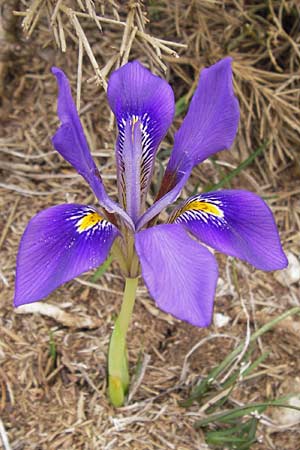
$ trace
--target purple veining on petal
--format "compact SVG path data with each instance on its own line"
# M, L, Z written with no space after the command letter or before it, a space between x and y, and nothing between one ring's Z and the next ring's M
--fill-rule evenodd
M135 247L141 263L143 277L151 295L162 310L173 315L179 319L200 327L208 326L211 322L214 297L218 274L217 264L213 255L204 247L188 236L183 227L175 224L165 224L156 226L142 231L136 234Z
M258 196L250 192L238 190L224 190L222 191L199 194L188 199L172 214L171 221L182 224L196 237L206 244L226 254L240 258L263 270L277 270L286 267L287 259L282 249L276 225L271 211L265 202Z
M102 183L100 175L91 155L84 133L71 93L69 82L63 71L53 66L52 73L56 76L59 89L58 100L58 115L62 124L56 133L53 138L53 145L62 156L86 179L88 183L94 182L94 176L97 175L98 183Z
M89 206L74 204L63 204L44 210L31 219L22 237L17 258L15 295L14 304L16 306L37 301L46 296L59 286L84 272L97 267L105 261L114 240L120 232L106 220L101 217L95 209Z
M174 175L174 179L172 181L172 190L168 191L151 206L143 215L139 220L136 225L136 229L140 230L156 216L165 208L174 202L179 196L182 189L186 183L190 175L192 168L192 162L186 159L182 165L180 170Z
M58 102L58 114L62 124L54 136L52 141L55 148L77 171L81 175L82 175L92 188L101 206L111 213L116 212L125 220L132 229L134 229L134 225L132 221L125 211L108 196L103 185L99 171L96 166L91 155L84 133L71 93L69 82L63 71L53 66L52 71L57 79L59 89Z
M177 167L181 165L182 161L187 157L193 161L194 165L198 164L213 154L220 151L231 147L237 131L239 119L239 107L238 102L234 94L232 82L232 71L231 66L232 58L227 57L208 68L202 70L197 88L191 101L188 112L181 126L175 136L174 148L167 168L172 171L177 170Z
M136 146L137 152L141 151L140 168L140 186L142 201L144 201L152 176L155 156L159 145L166 133L173 119L174 113L174 96L171 88L166 81L154 75L137 61L134 61L127 64L114 72L109 79L108 88L108 99L111 107L116 117L119 132L116 149L116 154L120 202L125 206L125 178L124 171L125 169L124 160L126 148L125 137L126 124L140 122L141 134L141 149ZM132 161L136 161L135 156Z
M141 176L142 142L142 138L141 123L137 120L132 122L128 121L125 126L124 137L124 148L123 157L124 171L122 175L124 179L125 207L128 214L135 224L140 214L141 202L141 186L140 182Z

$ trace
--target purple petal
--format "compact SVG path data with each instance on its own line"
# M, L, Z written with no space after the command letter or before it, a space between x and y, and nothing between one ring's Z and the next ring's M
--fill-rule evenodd
M238 127L239 115L239 106L233 90L232 79L231 58L227 57L210 67L202 70L197 89L194 94L187 114L180 128L175 136L174 148L168 166L168 170L172 172L177 170L177 168L187 156L193 160L194 165L198 164L211 155L219 151L230 148L233 142Z
M136 229L139 230L141 229L163 210L178 198L182 189L186 183L190 175L193 166L191 162L187 158L181 166L181 168L175 173L174 173L170 179L166 179L167 186L171 190L166 189L166 193L153 204L144 214L138 221L136 225Z
M130 177L126 172L125 164L124 160L130 156L126 154L126 124L130 124L132 128L138 121L141 132L141 141L135 146L135 154L130 155L131 161L131 165L140 171L140 190L144 197L149 187L153 171L154 159L159 145L166 133L173 119L175 105L173 91L166 81L154 75L137 61L126 64L111 75L108 85L108 99L111 107L116 117L119 133L116 151L116 155L118 170L119 190L126 195L126 183L131 181Z
M135 245L141 264L143 277L151 295L162 310L194 325L202 327L207 326L211 323L214 297L218 274L217 264L215 258L209 251L187 235L182 226L170 224L156 226L137 233Z
M52 140L54 147L77 171L81 175L85 178L93 190L101 205L109 212L116 212L123 217L126 222L133 228L133 223L125 212L113 201L109 198L104 188L99 171L94 162L89 149L79 117L71 93L69 82L63 71L53 66L52 73L56 76L59 88L58 103L58 115L62 124L54 136Z
M16 280L14 305L18 306L39 300L46 296L63 283L68 281L84 272L94 268L103 263L107 256L114 240L118 234L118 230L111 224L100 216L95 209L88 206L73 204L63 204L46 209L35 216L29 223L22 237L17 258Z
M140 178L141 180L142 139L142 130L140 122L130 124L127 120L124 131L124 137L122 167L125 169L121 175L124 182L124 186L125 190L121 189L122 194L124 192L125 196L122 200L128 214L135 224L140 215L141 203L141 185Z
M63 71L53 66L52 72L56 77L59 89L58 102L58 115L61 121L62 125L57 131L53 138L53 144L57 151L90 183L94 183L94 178L96 175L98 179L98 183L101 183L100 175L91 155L77 111L72 96L69 82Z
M172 216L171 221L182 224L196 237L208 245L226 254L240 258L260 269L270 271L284 268L287 264L287 259L282 249L276 225L271 211L265 202L258 196L250 192L238 190L224 190L194 196L187 200Z

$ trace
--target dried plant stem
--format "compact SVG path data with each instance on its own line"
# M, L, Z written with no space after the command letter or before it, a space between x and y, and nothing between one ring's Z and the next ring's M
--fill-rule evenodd
M61 5L61 9L69 18L76 31L79 40L82 44L89 58L93 68L100 82L103 86L106 91L107 83L102 74L89 42L82 28L77 16L73 10L65 6Z
M3 424L2 420L0 418L0 435L3 445L4 450L11 450L11 446L10 446L6 431Z

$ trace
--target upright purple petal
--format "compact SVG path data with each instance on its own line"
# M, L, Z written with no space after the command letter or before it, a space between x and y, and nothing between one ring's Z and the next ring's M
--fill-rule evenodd
M151 295L162 310L180 319L201 327L208 326L211 322L214 297L218 274L217 264L213 255L204 247L189 237L182 226L170 224L156 226L137 233L135 245L141 264L143 277Z
M238 126L239 116L239 106L233 90L232 79L231 58L227 57L210 67L202 70L197 88L194 94L187 114L181 126L175 136L174 148L168 165L167 172L176 172L186 157L192 160L195 166L213 154L222 150L230 148L235 137Z
M114 240L118 234L118 230L111 224L100 216L94 208L77 204L63 204L46 209L35 216L29 223L22 237L17 258L16 279L14 305L18 306L39 300L46 296L63 283L68 281L84 272L94 268L103 263L107 256Z
M174 96L171 88L166 81L153 74L138 62L134 61L126 64L111 75L108 85L108 99L112 110L116 117L119 132L116 150L116 155L118 170L118 178L121 201L126 205L126 184L133 182L126 170L125 159L129 159L126 142L129 134L125 132L128 124L132 129L137 122L141 132L140 142L134 142L135 152L130 156L132 165L140 174L140 190L144 199L149 186L153 172L154 158L159 145L166 133L173 119L174 113Z
M101 183L100 175L91 155L84 133L72 96L69 82L63 71L55 67L52 68L52 73L56 76L59 88L58 103L58 115L62 124L53 137L53 144L57 151L86 179L89 184L95 184L94 177L97 177L99 183Z
M131 123L127 121L124 131L123 158L122 163L122 167L124 167L124 171L121 176L124 183L125 190L121 189L122 195L122 202L128 214L135 224L140 215L141 207L141 177L142 147L142 129L141 124L139 121Z
M52 71L57 79L59 89L58 102L58 115L62 123L60 127L57 131L52 140L54 147L77 171L81 175L82 175L92 188L100 203L108 212L117 212L133 228L132 222L126 213L113 201L109 198L104 188L99 171L94 162L89 149L79 117L71 93L69 82L63 71L53 66Z
M265 202L258 196L250 192L238 190L225 190L221 191L205 193L191 197L172 214L171 221L185 226L189 232L206 244L226 254L240 258L260 269L270 271L284 268L287 264L287 259L282 249L276 225L271 211Z

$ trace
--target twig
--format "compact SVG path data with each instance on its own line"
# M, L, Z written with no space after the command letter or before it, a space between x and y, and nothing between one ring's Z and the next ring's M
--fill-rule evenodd
M102 74L100 68L94 55L88 40L83 30L75 12L70 8L64 7L66 6L61 5L61 10L68 16L76 31L79 40L81 40L84 48L89 58L93 68L100 82L103 86L106 91L107 88L107 83Z
M10 446L7 434L3 423L1 419L0 420L0 436L3 444L4 450L12 450L11 446Z
M35 313L40 314L54 319L58 322L67 327L78 329L84 328L91 329L99 328L102 323L100 319L92 317L82 317L75 314L68 313L56 306L51 304L38 302L38 303L27 304L21 306L16 309L16 314L28 314Z
M233 336L226 334L212 334L208 336L199 341L198 343L193 346L191 350L187 353L184 359L183 365L180 377L180 382L184 381L188 366L188 360L191 355L199 348L204 344L209 341L213 339L219 338L223 338L232 339L237 341L237 338Z
M10 212L10 214L3 229L0 239L0 250L5 239L11 223L13 220L14 215L19 202L20 201L20 197L18 197L15 201L15 202Z
M238 365L243 358L248 348L250 342L251 336L250 319L249 314L245 305L245 303L242 297L240 297L240 299L241 305L245 315L246 319L247 326L246 333L245 341L243 347L241 351L238 355L234 363L227 372L224 376L222 380L221 379L220 384L223 384L231 375L235 370Z
M78 112L80 109L81 92L82 76L82 71L83 51L83 47L82 42L79 38L78 56L78 60L77 77L77 81L76 100L76 105Z
M129 395L128 396L127 403L131 403L132 399L140 386L144 377L146 370L151 358L150 355L146 354L145 354L143 359L142 366L139 373L137 377L134 381L130 389Z

